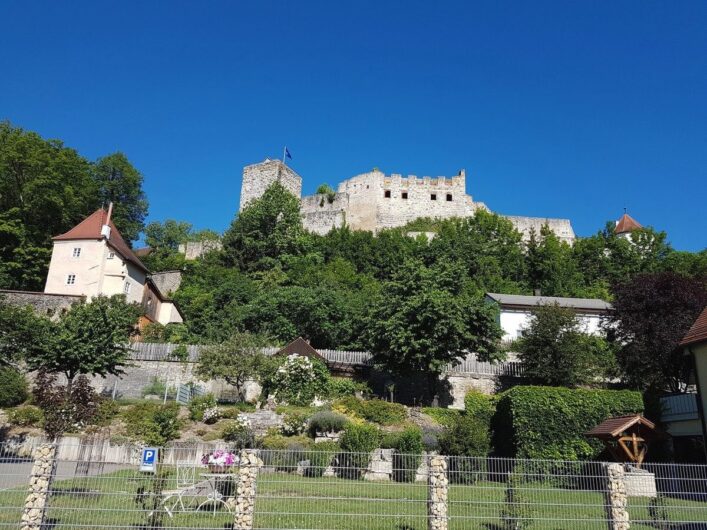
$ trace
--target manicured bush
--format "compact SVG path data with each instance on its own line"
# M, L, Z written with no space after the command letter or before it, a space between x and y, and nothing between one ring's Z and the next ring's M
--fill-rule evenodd
M397 438L395 450L393 454L393 480L400 482L414 482L419 465L422 457L423 448L422 434L419 428L415 427L409 427L402 431Z
M192 398L188 406L191 420L196 421L202 421L204 412L207 409L216 407L217 403L214 395L209 393L202 396L197 396Z
M175 402L164 405L156 403L140 403L133 406L123 413L123 417L128 435L133 438L150 445L162 445L171 440L178 438L180 433L181 423L178 417L179 413L179 407Z
M487 423L480 418L464 414L460 416L459 420L439 438L439 449L442 454L449 455L449 478L452 483L471 484L483 478L486 469L484 457L489 453L490 445L490 438Z
M465 413L470 416L477 417L488 423L490 422L495 410L494 398L477 390L470 390L465 396L464 402L465 406Z
M339 475L345 478L359 479L365 471L368 465L370 454L379 444L381 438L378 428L369 424L360 424L349 423L346 428L340 440L340 444L342 452L339 456Z
M358 394L368 398L371 394L371 389L365 382L358 382L348 378L330 377L327 382L326 389L327 387L326 394L328 398L336 399L348 396L354 396Z
M506 391L500 396L492 423L495 449L500 456L536 459L581 460L596 458L603 448L601 443L586 437L585 433L606 419L611 417L643 412L643 402L641 394L635 391L591 390L554 387L520 386Z
M339 451L340 447L337 443L330 441L323 441L325 442L316 443L311 445L307 453L307 458L310 463L305 472L305 476L318 478L322 476L327 467L331 464L334 457Z
M333 408L356 417L362 418L368 421L382 425L391 425L401 423L405 420L407 416L405 408L402 404L392 403L380 399L362 400L351 396L340 399L334 403Z
M340 414L330 411L320 411L312 416L309 421L308 430L310 436L315 437L317 432L339 432L344 429L348 421L346 417Z
M24 375L16 369L9 367L0 367L0 408L16 406L24 402L28 396L28 384Z
M8 420L10 424L25 427L38 427L42 425L43 419L43 414L40 408L32 405L25 405L14 408L8 411Z

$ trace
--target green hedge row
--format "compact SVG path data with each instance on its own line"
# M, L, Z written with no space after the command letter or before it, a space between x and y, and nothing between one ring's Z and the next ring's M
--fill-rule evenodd
M583 434L608 418L642 412L644 407L640 392L625 390L621 391L573 389L554 387L518 386L503 393L499 397L495 414L492 421L493 443L496 453L500 456L523 458L579 460L596 458L604 447L600 442L588 438Z

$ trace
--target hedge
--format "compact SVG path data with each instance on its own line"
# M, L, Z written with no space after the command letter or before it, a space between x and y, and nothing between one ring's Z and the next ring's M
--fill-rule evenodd
M572 389L557 387L517 386L500 395L492 424L494 447L498 456L538 459L582 460L596 458L604 447L599 441L587 438L584 434L607 418L642 412L644 407L640 392L625 390L600 390Z

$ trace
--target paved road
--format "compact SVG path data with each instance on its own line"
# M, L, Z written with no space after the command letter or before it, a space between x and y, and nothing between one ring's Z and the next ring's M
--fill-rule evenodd
M0 458L0 490L28 485L29 478L33 463L29 460L18 462ZM76 461L70 461L58 463L56 476L57 480L75 478L76 465ZM91 465L88 472L88 476L92 476L117 471L123 469L131 469L135 467L123 464L105 464L102 470L98 465Z

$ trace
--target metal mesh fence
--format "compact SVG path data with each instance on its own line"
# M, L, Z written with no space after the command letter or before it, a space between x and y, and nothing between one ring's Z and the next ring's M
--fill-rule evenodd
M74 528L175 528L223 529L232 527L239 500L238 465L226 470L209 468L201 463L203 456L196 447L164 448L157 474L139 472L140 448L128 446L111 446L106 442L92 445L59 445L48 487L48 499L43 508L43 528L69 529ZM257 474L253 529L290 529L411 530L428 528L429 474L427 455L400 455L391 450L376 450L372 454L334 452L328 445L320 449L257 450L262 465ZM583 530L609 528L606 463L457 457L446 457L448 529L501 530L514 529ZM639 469L624 465L624 483L631 529L707 530L707 466L646 463ZM27 444L0 444L0 528L20 528L37 447Z

